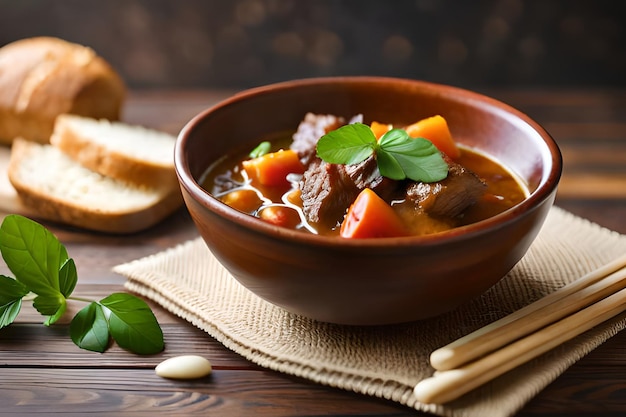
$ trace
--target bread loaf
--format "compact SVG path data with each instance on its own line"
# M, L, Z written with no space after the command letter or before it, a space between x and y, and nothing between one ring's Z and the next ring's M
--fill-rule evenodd
M101 175L83 166L69 157L59 149L49 144L40 144L18 138L13 142L8 170L8 177L23 204L41 218L91 230L110 233L131 233L150 227L163 219L183 204L179 187L170 183L155 187L142 187Z
M178 184L174 166L174 151L175 137L163 132L139 126L72 115L62 115L57 118L50 142L69 156L86 167L103 175L144 186L159 187L167 185L174 186Z
M0 143L11 144L14 138L18 137L42 143L48 142L53 129L55 119L59 114L68 113L113 120L119 120L126 92L126 88L121 78L104 59L100 57L90 48L56 38L48 37L36 37L16 41L0 48Z

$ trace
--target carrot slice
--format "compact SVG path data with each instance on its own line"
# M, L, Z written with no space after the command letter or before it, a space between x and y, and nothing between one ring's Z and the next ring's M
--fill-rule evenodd
M221 200L228 205L236 209L246 213L250 213L254 211L261 206L262 202L257 193L252 190L246 189L236 190L229 193L222 197Z
M371 129L377 139L379 139L387 132L392 129L392 125L388 124L384 124L379 122L373 121L370 126Z
M268 186L288 186L289 183L286 177L289 173L304 173L304 167L298 157L297 153L292 150L279 150L279 151L266 154L259 157L243 161L243 167L248 175L248 177L254 181L258 181L260 184Z
M458 159L460 156L460 151L453 139L446 121L442 116L438 115L420 120L410 125L405 129L409 135L414 138L421 137L430 141L442 152L452 159Z
M340 236L346 238L365 238L388 237L404 236L408 234L400 218L386 202L370 189L365 188L357 197L349 209L344 220L341 225L340 232Z

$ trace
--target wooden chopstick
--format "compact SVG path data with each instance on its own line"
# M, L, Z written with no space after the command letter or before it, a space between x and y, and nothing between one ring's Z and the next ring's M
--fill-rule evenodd
M414 393L418 401L425 403L436 403L441 404L451 401L514 368L544 353L626 310L626 288L582 310L538 331L478 360L456 369L436 372L434 376L421 381L414 387Z
M616 285L614 281L620 279L614 275L619 274L618 270L626 266L626 254L604 266L589 273L575 281L523 308L509 315L432 352L430 358L431 366L437 370L443 371L456 368L464 364L474 360L515 340L519 339L596 301L615 291ZM593 287L591 291L580 292L587 287ZM606 288L608 280L614 286Z

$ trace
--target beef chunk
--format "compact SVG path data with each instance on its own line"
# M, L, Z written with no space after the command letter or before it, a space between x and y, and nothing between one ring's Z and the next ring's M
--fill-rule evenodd
M343 165L339 168L345 170L346 174L355 185L359 192L366 188L370 188L384 200L389 201L392 199L399 189L401 184L398 182L382 176L379 172L376 159L372 156L360 163L351 165Z
M318 115L311 113L307 113L294 134L292 143L289 148L296 151L302 163L306 166L316 157L316 145L320 137L333 130L345 124L345 119L332 115Z
M407 200L413 201L416 207L432 216L441 217L454 218L460 215L469 207L475 203L485 191L487 185L477 175L458 164L446 158L449 165L449 172L447 178L439 182L429 183L416 182L411 184L407 187L406 194Z
M384 199L389 200L398 192L400 183L381 176L378 170L376 161L373 156L360 163L351 165L344 165L330 164L316 158L305 172L300 183L303 210L309 221L314 222L322 222L328 226L333 227L341 222L349 206L363 189L370 188Z
M316 157L304 173L300 182L301 196L304 213L308 221L315 223L322 222L329 227L334 227L341 222L347 208L360 192L341 165L329 164Z
M313 161L316 156L316 146L319 139L325 134L346 124L346 119L333 115L319 115L311 113L307 113L294 134L292 143L289 148L296 151L302 163L306 166ZM363 122L363 116L359 114L352 117L347 123Z
M332 115L319 115L308 113L293 136L293 141L290 148L298 153L300 159L307 168L300 182L300 186L303 209L308 221L315 223L322 223L331 228L341 223L349 206L364 188L371 188L382 196L391 195L391 191L397 188L396 183L381 176L378 170L375 159L371 157L361 163L347 166L326 163L316 156L316 145L321 136L345 124L345 119ZM362 115L356 115L350 119L348 123L362 122Z

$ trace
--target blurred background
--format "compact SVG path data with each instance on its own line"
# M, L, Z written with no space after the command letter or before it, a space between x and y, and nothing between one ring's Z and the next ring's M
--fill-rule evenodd
M110 0L0 0L0 46L21 38L43 35L53 36L90 46L111 63L132 89L179 88L213 88L240 89L288 79L333 75L387 75L427 80L469 88L547 86L605 87L626 85L626 1L615 0L325 0Z

